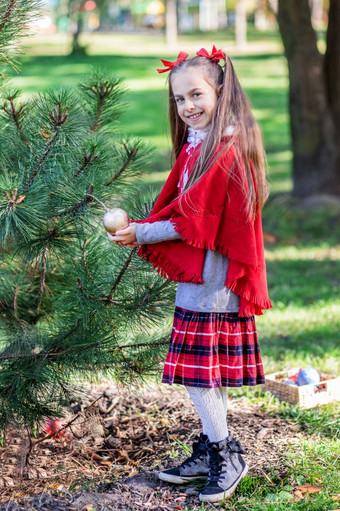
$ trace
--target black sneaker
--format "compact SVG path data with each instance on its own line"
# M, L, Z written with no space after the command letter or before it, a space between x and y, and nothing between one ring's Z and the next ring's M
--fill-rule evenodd
M210 468L208 482L199 495L199 499L203 502L217 502L231 496L242 479L248 473L248 467L241 456L244 452L239 441L233 440L229 434L226 440L219 442L209 442L208 447Z
M193 480L200 479L207 479L209 472L208 437L201 433L200 435L193 444L193 452L191 456L185 460L182 464L177 467L160 472L158 476L162 481L178 484L188 483Z

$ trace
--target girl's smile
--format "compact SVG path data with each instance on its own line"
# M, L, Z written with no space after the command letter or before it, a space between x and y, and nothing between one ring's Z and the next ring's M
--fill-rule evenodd
M193 74L192 70L184 69L174 74L171 80L172 91L176 102L178 114L184 123L195 129L203 129L210 124L215 111L218 97L216 90L206 79L203 73L197 69Z

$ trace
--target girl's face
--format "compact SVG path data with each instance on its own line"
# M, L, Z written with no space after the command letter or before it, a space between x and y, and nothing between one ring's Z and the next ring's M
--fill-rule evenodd
M218 96L216 90L206 79L203 73L197 68L188 68L177 72L171 77L171 85L174 97L177 107L178 114L185 124L195 129L199 130L207 127L210 123L216 108Z

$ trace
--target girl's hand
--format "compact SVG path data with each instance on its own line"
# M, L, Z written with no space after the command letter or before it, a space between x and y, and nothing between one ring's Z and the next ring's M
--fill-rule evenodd
M124 229L123 229L116 231L115 235L113 235L109 233L107 233L110 240L117 244L134 248L134 247L138 246L138 243L136 239L135 230L135 224L131 223L129 226Z

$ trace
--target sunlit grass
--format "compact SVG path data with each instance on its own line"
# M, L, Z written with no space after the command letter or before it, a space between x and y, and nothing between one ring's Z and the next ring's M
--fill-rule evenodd
M170 141L167 115L167 86L165 76L157 74L156 69L159 64L158 56L134 57L117 54L79 57L57 56L26 56L23 61L21 74L12 79L12 84L24 91L25 97L55 87L72 87L81 81L85 74L89 73L92 67L98 67L115 72L124 79L128 90L126 95L127 107L121 118L120 130L124 133L145 138L157 149L156 164L150 167L154 170L163 172L170 169L170 158L164 158L164 154L170 153ZM262 127L270 166L273 191L289 191L291 187L289 176L289 167L290 163L288 117L286 109L286 81L283 56L271 55L261 62L251 56L234 57L234 61L237 71L254 107L254 113ZM150 181L162 181L163 177L154 177ZM278 153L283 154L283 158L278 157ZM273 68L277 69L277 73L272 72Z

